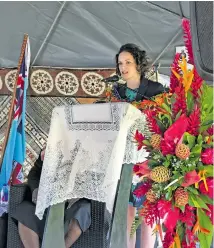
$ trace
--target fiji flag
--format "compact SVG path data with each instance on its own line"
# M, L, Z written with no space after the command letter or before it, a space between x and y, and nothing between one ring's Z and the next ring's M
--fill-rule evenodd
M13 179L13 183L16 184L20 182L21 180L19 172L20 172L25 159L26 150L25 145L25 122L26 100L26 93L28 85L28 78L30 62L30 48L29 39L27 35L25 35L20 58L18 69L18 78L16 84L12 105L12 120L8 138L3 156L3 160L0 173L0 184L1 200L0 205L6 198L8 201L8 196L3 195L8 193L8 185L12 177ZM4 188L7 187L7 189Z

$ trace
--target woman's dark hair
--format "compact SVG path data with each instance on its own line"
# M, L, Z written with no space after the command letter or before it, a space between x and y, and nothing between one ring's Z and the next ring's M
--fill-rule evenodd
M138 72L140 73L141 77L144 76L146 71L148 70L149 66L149 60L147 56L145 51L140 49L137 45L130 43L129 43L122 46L121 47L118 53L115 58L116 60L116 72L118 75L122 75L120 73L118 61L119 54L123 52L128 52L132 55L135 60L137 67Z

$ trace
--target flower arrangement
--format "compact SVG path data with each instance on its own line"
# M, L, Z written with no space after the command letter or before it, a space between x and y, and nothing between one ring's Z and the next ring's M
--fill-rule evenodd
M138 176L142 185L133 192L138 199L147 196L138 214L144 218L146 224L151 226L155 225L155 232L159 233L164 248L191 248L196 247L196 243L199 242L202 248L210 248L212 240L213 226L213 164L214 160L213 149L213 89L204 82L198 74L194 66L194 61L191 43L190 27L189 20L183 19L184 38L189 57L189 62L180 54L176 54L172 66L172 71L170 81L170 92L154 97L151 101L145 100L140 103L133 103L146 114L151 133L151 137L146 137L141 132L137 131L134 137L139 150L143 148L149 151L149 156L147 161L134 166L134 174ZM190 69L188 65L192 65Z

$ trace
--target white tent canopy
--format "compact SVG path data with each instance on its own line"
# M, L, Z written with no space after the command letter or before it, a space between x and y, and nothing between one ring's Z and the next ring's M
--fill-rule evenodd
M112 2L95 2L91 1L85 2L80 2L0 2L0 31L1 35L0 44L0 68L7 68L16 67L20 52L20 48L24 33L29 34L31 44L32 56L31 62L33 66L81 68L111 68L115 67L114 57L120 46L126 43L136 43L146 50L153 63L161 65L160 72L169 75L169 67L173 59L175 52L175 47L183 45L182 20L183 16L189 18L189 2L180 2L176 1L168 2L120 2L116 1Z

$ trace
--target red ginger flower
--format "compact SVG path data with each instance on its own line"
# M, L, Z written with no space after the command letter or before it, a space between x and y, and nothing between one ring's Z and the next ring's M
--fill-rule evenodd
M185 239L182 243L182 248L196 248L196 243L194 242L192 242L189 244L188 245Z
M214 164L214 149L212 148L207 148L202 152L201 157L202 163L207 165Z
M138 151L144 146L146 145L143 144L143 140L145 140L145 136L137 130L136 129L135 137L134 137L137 142L138 147Z
M167 231L164 237L163 244L163 248L169 248L170 246L174 241L173 233L169 231Z
M185 207L185 209L184 213L182 212L180 212L180 214L179 218L181 222L185 223L187 227L193 227L195 222L196 218L194 211L192 210L196 209L192 207L187 204Z
M174 93L176 88L179 86L179 82L177 78L176 77L173 72L171 72L170 83L170 92L173 93ZM178 62L180 58L180 53L177 53L175 56L174 60L171 66L173 70L179 74L181 69L180 68Z
M149 128L151 132L153 132L157 134L162 134L162 133L159 126L158 125L156 119L155 121L156 111L149 110L145 110L145 113L147 117L148 123Z
M184 36L185 47L186 47L188 52L189 60L188 62L192 64L194 64L194 59L192 45L191 31L190 26L190 22L189 20L184 18L182 21L182 23L184 35L183 38Z
M187 107L186 101L185 90L183 86L183 85L180 84L175 90L176 100L173 106L172 113L173 111L173 116L175 117L180 110L182 110L182 114L186 113Z
M187 132L195 136L197 136L199 134L200 122L200 110L196 104L194 110L190 115L188 120L189 124L188 127Z
M200 77L195 68L194 67L193 74L194 72L194 76L191 86L191 91L195 99L197 99L199 96L198 92L202 85L203 81L204 80Z
M153 203L152 203L147 200L146 199L143 205L143 207L140 212L140 215L144 217L145 223L151 227L155 224L154 223L160 222L159 221L159 214L157 202Z
M211 127L207 129L207 133L211 136L213 135L214 131L214 126L212 125Z

